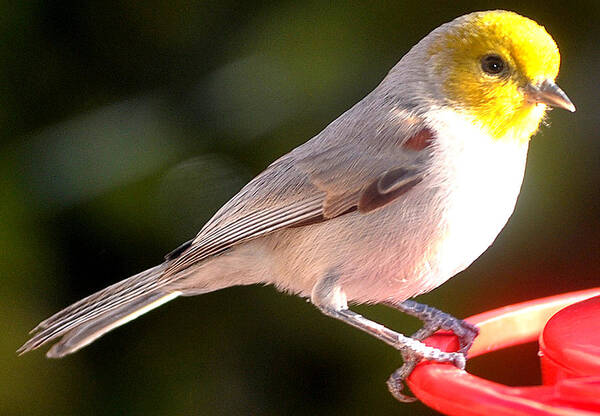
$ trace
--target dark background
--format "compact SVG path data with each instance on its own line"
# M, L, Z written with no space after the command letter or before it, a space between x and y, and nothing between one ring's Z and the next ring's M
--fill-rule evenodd
M358 331L323 316L304 300L278 293L271 287L233 288L195 298L179 299L112 333L77 354L61 360L47 360L39 350L17 359L14 352L27 338L27 331L42 319L84 296L161 261L164 254L195 234L216 209L272 160L313 136L372 89L410 47L438 25L470 11L494 8L513 9L545 25L560 46L563 60L559 82L578 107L576 114L553 110L547 126L533 140L522 194L515 213L494 245L467 271L421 299L462 317L510 303L597 285L599 268L600 144L598 106L600 3L594 0L576 2L476 1L447 2L209 1L52 1L4 2L0 20L0 122L2 139L0 157L0 332L0 415L197 415L434 414L422 405L400 405L389 396L384 381L400 362L399 353ZM539 383L535 345L471 361L470 371L512 385ZM416 328L415 321L379 306L356 308L362 313L409 333Z

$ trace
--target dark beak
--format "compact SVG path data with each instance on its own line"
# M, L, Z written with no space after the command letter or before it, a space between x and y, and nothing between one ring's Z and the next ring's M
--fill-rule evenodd
M545 80L537 85L530 84L526 87L525 92L526 98L533 103L539 103L567 110L571 112L575 112L576 108L567 95L551 80Z

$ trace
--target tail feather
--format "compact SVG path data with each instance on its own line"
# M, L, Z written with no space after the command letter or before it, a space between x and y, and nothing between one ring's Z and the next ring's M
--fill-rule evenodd
M106 333L179 296L182 292L175 292L167 293L159 292L143 296L112 311L86 322L63 335L62 339L54 345L47 353L48 358L60 358L66 355L74 352L86 346Z
M36 334L17 351L20 354L33 350L59 337L64 336L48 353L48 357L61 357L86 345L105 333L178 296L181 292L170 292L164 289L165 283L158 280L165 268L164 264L147 270L106 288L79 301L59 312L42 322L31 332Z
M97 311L106 306L110 307L115 303L126 299L130 295L134 295L139 294L139 290L150 289L152 285L156 285L158 279L164 270L165 265L161 264L118 282L87 297L80 300L60 311L38 324L30 333L38 332L52 326L56 326L67 318L71 321L92 312Z

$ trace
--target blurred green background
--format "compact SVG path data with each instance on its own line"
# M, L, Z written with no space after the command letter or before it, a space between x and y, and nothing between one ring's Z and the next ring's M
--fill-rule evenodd
M384 381L400 363L399 353L360 332L321 315L306 301L279 293L270 287L234 288L169 304L112 333L78 353L62 360L47 360L39 350L17 359L14 351L27 339L27 332L42 319L84 296L161 261L163 255L195 234L216 209L275 158L310 138L371 90L410 47L436 26L470 11L494 8L512 9L543 23L560 46L563 59L559 83L579 108L575 114L555 110L532 144L523 190L516 212L496 242L471 268L421 300L463 317L510 303L599 285L600 142L599 137L600 5L598 1L420 1L345 2L311 1L97 1L55 1L3 2L0 20L0 121L2 141L0 156L0 277L0 387L0 415L196 415L436 414L422 405L400 405L389 396ZM534 345L471 361L469 367L474 373L514 385L539 382ZM363 314L409 333L418 327L415 321L379 306L355 308Z

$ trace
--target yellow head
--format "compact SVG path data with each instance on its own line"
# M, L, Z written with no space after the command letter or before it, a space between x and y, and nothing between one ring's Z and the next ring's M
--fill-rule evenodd
M453 107L471 116L475 122L497 139L528 140L537 129L543 117L547 105L558 106L574 112L574 106L554 82L559 70L560 54L554 41L544 28L533 21L512 12L502 11L490 11L473 13L455 20L448 25L448 30L440 31L428 50L433 72L440 83L443 94Z

